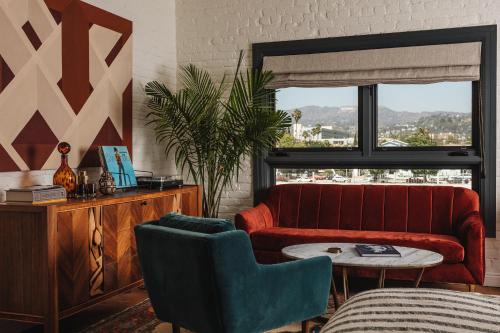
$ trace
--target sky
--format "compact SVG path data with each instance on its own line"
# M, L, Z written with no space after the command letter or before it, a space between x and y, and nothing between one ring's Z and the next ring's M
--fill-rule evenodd
M396 111L408 111L412 112L431 111L449 111L467 113L471 112L471 98L472 91L471 86L471 82L445 82L443 83L412 85L386 85L382 84L378 85L378 93L379 105L387 107ZM286 110L297 108L310 105L323 106L357 106L357 87L347 87L345 88L289 88L281 89L276 93L277 103L277 109Z

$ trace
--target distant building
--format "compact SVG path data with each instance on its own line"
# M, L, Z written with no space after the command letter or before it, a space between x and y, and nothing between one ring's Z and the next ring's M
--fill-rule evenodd
M409 144L405 142L395 139L391 139L386 141L379 146L384 147L405 147L409 146Z
M354 143L354 138L350 137L352 138L336 138L322 139L322 141L327 141L334 146L352 146Z

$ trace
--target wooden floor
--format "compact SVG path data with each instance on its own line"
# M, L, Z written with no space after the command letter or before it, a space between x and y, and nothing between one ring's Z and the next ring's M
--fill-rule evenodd
M73 333L80 332L89 326L103 319L134 305L147 298L147 294L145 289L137 288L125 293L114 297L88 309L68 318L64 319L60 322L60 333ZM0 320L0 333L38 333L43 331L41 326L35 326L8 321L4 321ZM358 292L364 290L374 288L377 281L365 279L351 279L351 291ZM467 286L463 285L437 284L423 284L422 287L432 287L463 291L468 291ZM475 292L483 293L487 294L500 295L500 288L486 287L477 286ZM390 287L411 286L405 282L387 281L386 287ZM165 325L165 331L162 327L162 333L170 333L170 325Z

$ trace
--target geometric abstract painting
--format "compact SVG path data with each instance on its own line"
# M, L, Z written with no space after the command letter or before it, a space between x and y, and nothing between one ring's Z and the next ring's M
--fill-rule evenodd
M69 156L69 164L73 167L84 167L99 166L97 145L126 146L132 151L132 22L79 0L0 0L0 172L8 171L54 169L60 165L60 156L56 149L58 142L65 141L71 144L72 150Z

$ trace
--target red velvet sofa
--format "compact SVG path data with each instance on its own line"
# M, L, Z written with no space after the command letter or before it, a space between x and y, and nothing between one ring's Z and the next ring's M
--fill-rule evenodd
M282 247L296 244L318 242L351 242L398 245L426 249L441 253L444 257L443 264L426 270L422 281L474 284L483 284L485 273L485 238L483 221L479 212L479 201L477 193L465 188L446 186L359 185L311 184L287 184L270 187L267 199L254 208L240 212L235 218L236 227L246 231L250 236L257 260L262 263L274 263L286 260L281 254ZM418 271L409 270L387 271L387 278L410 280L414 280ZM376 276L377 272L368 270L356 270L354 274L360 276Z

